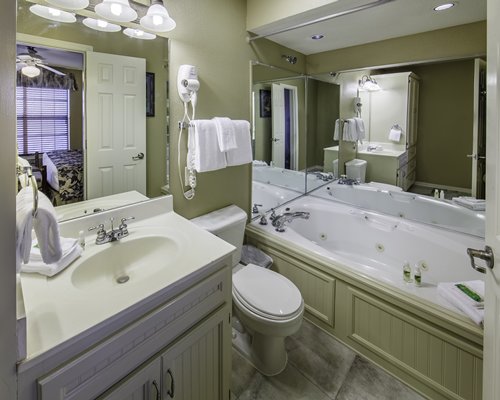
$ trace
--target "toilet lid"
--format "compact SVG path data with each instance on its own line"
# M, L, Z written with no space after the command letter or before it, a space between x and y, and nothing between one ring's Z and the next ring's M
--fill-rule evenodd
M298 312L302 304L302 297L297 287L287 278L273 271L251 264L249 264L233 274L233 291L240 301L251 310L260 315L275 319L280 319L292 316Z

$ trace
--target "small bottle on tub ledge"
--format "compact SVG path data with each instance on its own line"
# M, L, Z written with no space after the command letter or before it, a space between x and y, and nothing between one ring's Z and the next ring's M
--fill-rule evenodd
M422 282L422 273L420 268L417 264L414 269L414 282L416 286L421 286Z
M408 283L412 282L411 275L411 269L410 264L408 261L405 261L404 265L403 263L403 277L404 281Z

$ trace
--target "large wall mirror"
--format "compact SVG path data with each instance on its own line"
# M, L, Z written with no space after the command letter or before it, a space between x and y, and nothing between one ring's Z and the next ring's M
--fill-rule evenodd
M276 207L324 184L333 178L332 174L323 172L323 149L338 144L333 140L334 125L339 113L339 88L337 84L302 75L273 66L255 62L252 65L252 89L253 148L254 154L252 192L252 212L253 216Z
M18 5L17 30L18 34L17 59L17 131L18 153L22 163L29 163L39 178L39 188L54 202L60 221L161 195L163 186L167 183L167 118L168 38L158 36L151 40L143 40L126 36L122 31L106 32L95 30L82 23L86 15L76 15L76 23L61 23L42 18L29 11L33 1L19 0Z

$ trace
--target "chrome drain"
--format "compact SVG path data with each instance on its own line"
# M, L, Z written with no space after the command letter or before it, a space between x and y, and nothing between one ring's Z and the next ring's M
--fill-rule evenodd
M116 279L116 281L118 284L122 284L128 282L130 278L128 275L124 275L119 277Z

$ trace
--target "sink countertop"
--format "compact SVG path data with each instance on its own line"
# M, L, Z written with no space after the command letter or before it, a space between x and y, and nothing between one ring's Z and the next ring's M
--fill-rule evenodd
M128 309L148 300L156 293L160 291L164 292L179 282L187 280L198 271L232 253L234 247L190 222L172 211L172 201L171 196L164 197L78 219L61 224L61 234L66 237L77 237L80 230L86 232L86 247L82 256L62 272L51 278L36 274L21 274L27 325L27 357L23 364L47 352L58 351L56 347L77 337L88 333L97 325ZM114 281L104 286L90 282L83 286L75 284L76 271L81 264L98 252L114 246L112 255L121 255L120 247L139 238L158 237L167 237L174 245L168 247L176 250L172 260L165 257L165 265L144 266L146 272L134 270L135 275L130 274L130 281L120 285ZM116 221L132 214L137 220L128 222L129 236L119 241L102 245L95 245L96 233L87 231L88 227L107 221L113 215Z

